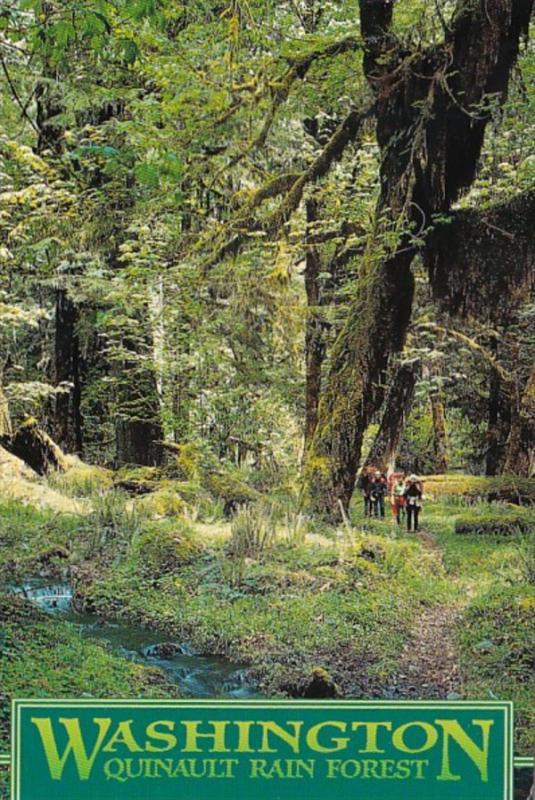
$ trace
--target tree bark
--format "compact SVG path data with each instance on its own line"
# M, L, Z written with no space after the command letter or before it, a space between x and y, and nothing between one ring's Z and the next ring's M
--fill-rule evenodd
M448 220L436 225L427 242L425 257L434 297L447 312L464 317L474 316L492 323L507 321L513 310L531 294L535 286L535 191L523 193L506 202L484 210L469 209L452 212Z
M131 465L152 466L160 464L162 460L162 449L155 443L161 440L163 430L157 421L148 419L138 419L120 415L116 420L116 460L117 466Z
M530 375L521 398L519 410L514 416L507 445L507 453L503 472L530 478L535 476L535 368Z
M393 6L392 0L361 0L361 28L365 43L364 70L376 97L377 137L382 156L379 214L389 216L393 229L404 232L396 249L378 265L364 267L348 320L336 342L331 365L320 404L316 432L308 454L305 476L307 493L313 510L323 515L340 517L339 506L348 509L354 486L364 432L382 397L380 385L391 354L402 349L411 313L413 282L410 266L417 248L407 231L425 229L434 213L443 213L467 186L473 181L490 113L479 106L490 92L503 102L506 95L511 69L517 57L521 34L526 33L534 0L507 0L491 4L483 0L461 4L442 45L412 53L402 52L390 35Z
M152 466L160 464L163 459L163 450L157 443L164 439L160 416L160 402L158 394L156 376L142 360L136 361L132 359L124 361L116 365L116 407L115 422L116 466L131 465ZM130 349L135 353L135 346L130 342ZM151 345L147 344L147 350L151 349Z
M403 362L397 367L391 382L384 403L379 428L364 466L371 465L376 466L380 471L385 473L395 468L395 462L399 446L405 427L406 420L411 410L416 386L420 371L419 361Z
M485 464L485 474L493 477L502 473L506 455L506 444L510 433L512 417L511 410L512 399L511 392L511 382L505 382L501 372L495 369L491 369L489 381L488 421L487 436L487 446ZM493 337L490 344L490 348L496 358L498 352L498 338Z
M82 456L83 452L83 419L81 411L82 384L81 377L81 358L78 333L79 311L65 289L58 289L56 293L55 316L55 343L54 347L55 369L55 383L58 387L61 383L71 384L70 389L56 395L54 406L54 416L52 426L55 439L64 450Z
M435 474L443 474L447 472L448 464L448 441L445 410L442 392L440 389L433 389L430 394L430 400L433 428L434 470Z

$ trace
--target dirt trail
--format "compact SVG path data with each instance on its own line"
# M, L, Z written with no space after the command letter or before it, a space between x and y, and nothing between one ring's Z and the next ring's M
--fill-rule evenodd
M421 616L410 641L406 643L400 655L400 667L391 688L396 697L427 699L444 699L452 695L459 695L461 690L461 680L458 654L455 639L455 628L463 611L461 605L451 605L422 608ZM435 538L427 532L420 532L418 536L426 548L436 553L438 558L442 559L442 551Z

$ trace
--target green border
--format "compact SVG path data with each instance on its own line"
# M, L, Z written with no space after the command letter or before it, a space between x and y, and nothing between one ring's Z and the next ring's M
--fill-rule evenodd
M223 708L227 707L246 709L257 707L282 708L293 708L332 709L334 703L330 701L318 702L313 700L291 701L269 700L163 700L144 699L136 700L56 699L45 700L23 699L13 699L12 704L11 800L20 800L19 776L20 772L20 710L25 707L44 708L60 706L68 706L72 708L89 707L136 708L140 706L164 708L188 707L193 708L210 706ZM471 709L501 710L504 714L505 739L504 744L504 759L505 767L503 800L513 800L513 760L513 703L509 701L445 701L441 703L433 701L361 701L339 700L335 702L338 707L359 709L394 708L404 707L416 710L434 708L438 710L451 709Z

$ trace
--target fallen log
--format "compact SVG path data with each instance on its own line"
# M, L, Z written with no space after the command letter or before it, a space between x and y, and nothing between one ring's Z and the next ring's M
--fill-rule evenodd
M0 437L0 444L10 453L21 459L39 475L45 475L54 471L65 471L67 467L65 456L60 448L45 431L38 426L37 421L32 418L25 422L10 436Z

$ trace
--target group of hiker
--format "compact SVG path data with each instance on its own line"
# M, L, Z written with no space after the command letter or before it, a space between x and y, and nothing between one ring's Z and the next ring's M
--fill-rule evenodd
M363 469L360 479L359 486L363 495L365 516L383 518L385 517L385 501L387 496L389 497L392 514L399 526L404 516L406 517L407 530L419 531L419 517L422 506L423 482L414 474L407 477L404 472L392 472L388 476L372 466Z

